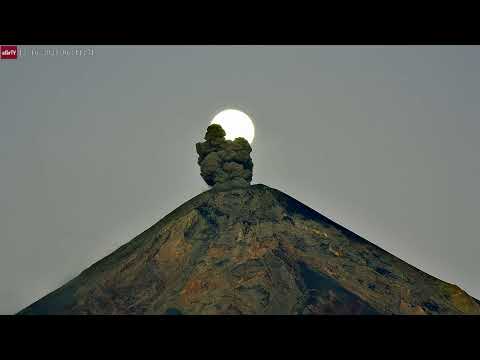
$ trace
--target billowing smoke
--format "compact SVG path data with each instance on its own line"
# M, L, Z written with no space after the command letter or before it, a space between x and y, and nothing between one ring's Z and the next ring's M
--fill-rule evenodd
M196 150L199 156L198 160L201 170L201 175L207 184L215 189L224 190L241 187L248 187L252 179L253 162L250 156L252 149L248 141L241 137L234 140L225 140L225 132L221 126L216 124L211 124L207 129L205 137L206 142L196 143Z

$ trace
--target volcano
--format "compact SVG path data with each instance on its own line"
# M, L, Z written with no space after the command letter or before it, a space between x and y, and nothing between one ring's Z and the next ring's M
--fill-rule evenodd
M260 184L235 189L206 191L180 206L146 231L87 269L71 281L23 310L19 314L250 314L480 314L480 303L457 286L444 282L421 271L371 243L282 192Z

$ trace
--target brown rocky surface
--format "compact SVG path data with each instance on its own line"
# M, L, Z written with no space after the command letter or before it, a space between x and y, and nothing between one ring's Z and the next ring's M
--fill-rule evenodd
M147 230L86 270L70 282L26 308L19 314L480 314L480 303L456 286L442 281L419 270L328 219L282 192L263 185L255 185L225 191L209 190L188 201Z

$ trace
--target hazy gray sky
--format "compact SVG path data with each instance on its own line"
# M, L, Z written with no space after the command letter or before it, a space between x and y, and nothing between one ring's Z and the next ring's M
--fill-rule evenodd
M141 232L187 200L208 188L199 175L195 143L202 140L206 128L217 111L226 107L238 108L252 116L257 130L253 146L254 182L277 188L425 272L459 286L480 299L480 241L477 230L480 211L480 47L440 46L215 46L99 46L92 57L26 56L20 59L0 62L0 314L14 313L58 287ZM24 51L47 47L27 46Z

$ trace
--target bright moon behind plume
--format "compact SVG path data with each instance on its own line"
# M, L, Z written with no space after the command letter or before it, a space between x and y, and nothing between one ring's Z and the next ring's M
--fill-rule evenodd
M211 122L211 124L217 124L221 126L225 130L226 134L225 138L228 140L233 140L238 137L243 137L251 144L254 138L254 126L252 121L249 116L242 112L238 110L232 109L228 109L222 111L215 116Z

